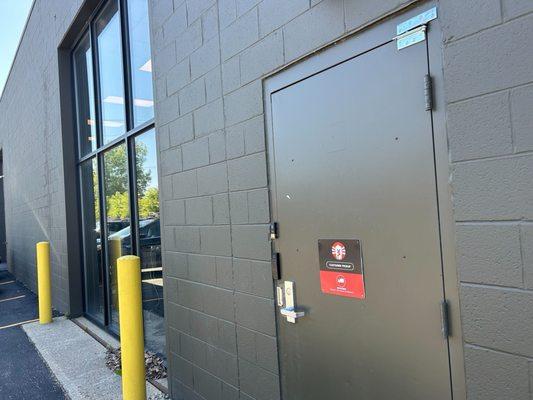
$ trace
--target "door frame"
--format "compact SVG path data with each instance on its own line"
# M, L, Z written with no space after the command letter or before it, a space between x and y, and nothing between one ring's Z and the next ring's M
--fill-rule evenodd
M455 234L451 187L448 182L450 171L446 126L446 117L443 76L442 49L441 45L442 31L439 18L429 23L426 41L415 45L426 45L428 53L428 73L432 76L433 92L433 108L431 112L433 132L437 198L440 231L443 283L443 296L448 301L450 335L448 339L451 396L452 400L466 400L466 385L459 297L459 284L456 263ZM271 221L276 221L277 211L275 177L275 158L273 142L271 95L275 92L301 81L354 57L370 51L392 40L396 31L396 25L433 7L438 6L435 0L427 2L415 1L350 33L308 54L263 78L263 97L265 116L267 155L267 166L270 198ZM280 317L276 309L276 321Z

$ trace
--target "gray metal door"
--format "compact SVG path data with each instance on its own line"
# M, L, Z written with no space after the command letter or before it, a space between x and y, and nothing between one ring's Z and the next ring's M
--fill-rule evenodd
M279 340L283 399L434 400L451 399L448 346L442 334L441 303L443 299L443 287L431 113L425 110L424 79L428 69L427 50L424 42L399 52L393 41L271 94L272 128L270 161L273 165L271 179L274 220L279 223L279 237L274 241L281 260L281 285L286 281L294 282L296 310L306 312L292 324L278 311L277 321ZM319 239L346 242L357 239L361 246L365 291L365 299L321 293L318 245Z

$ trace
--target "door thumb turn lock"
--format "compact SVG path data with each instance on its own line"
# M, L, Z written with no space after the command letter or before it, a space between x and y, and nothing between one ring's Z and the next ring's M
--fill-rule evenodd
M281 287L278 287L278 304L281 308L280 309L280 314L284 316L288 322L292 323L296 323L296 319L300 318L305 316L305 312L296 310L295 306L294 291L294 282L290 281L284 281L283 291L284 299L280 296ZM286 305L283 308L283 303Z

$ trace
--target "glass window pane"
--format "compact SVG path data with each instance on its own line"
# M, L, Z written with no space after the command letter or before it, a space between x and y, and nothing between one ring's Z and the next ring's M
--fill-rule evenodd
M150 36L148 16L148 0L128 0L128 16L130 51L130 60L132 77L133 110L134 120L134 125L137 126L153 118L154 114L153 99L152 74L152 65L150 47Z
M117 262L118 258L124 255L132 254L129 211L128 178L128 167L126 149L126 145L123 143L109 150L104 153L104 185L107 233L108 263L110 274L111 323L112 327L118 330L118 293L117 270Z
M148 349L161 355L165 354L165 338L163 292L163 271L161 259L161 242L159 208L159 197L155 132L153 129L135 138L135 157L136 171L139 244L141 261L144 326L146 345Z
M80 167L81 183L82 213L84 245L84 269L86 305L86 312L93 317L103 323L104 321L104 275L101 250L102 246L101 239L100 214L99 193L97 159L93 158L82 163Z
M87 33L74 51L74 58L75 76L76 80L75 85L77 100L77 107L79 154L81 157L95 150L97 145L96 140L95 111L93 78L92 57L90 41L90 37Z
M102 128L103 144L107 143L125 133L126 129L125 114L125 102L122 57L121 36L121 27L117 0L112 0L107 5L97 19L95 27L97 36L100 89L100 99L102 111Z

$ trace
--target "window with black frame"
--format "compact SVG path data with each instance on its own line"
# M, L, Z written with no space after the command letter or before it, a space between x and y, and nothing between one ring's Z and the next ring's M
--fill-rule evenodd
M93 15L72 53L76 107L78 143L78 168L79 172L83 242L84 288L85 312L89 318L118 334L119 315L116 270L117 259L122 255L135 254L141 258L143 306L146 348L164 356L165 343L159 202L158 173L154 119L152 72L147 0L107 0Z

